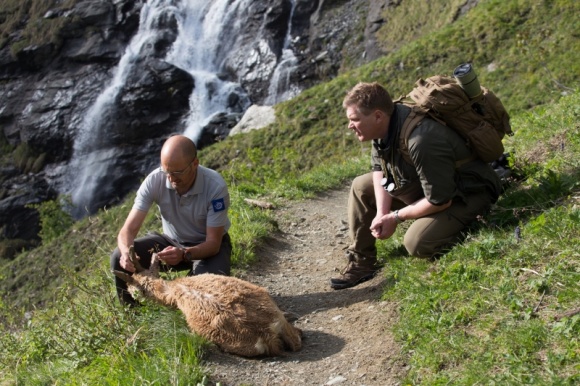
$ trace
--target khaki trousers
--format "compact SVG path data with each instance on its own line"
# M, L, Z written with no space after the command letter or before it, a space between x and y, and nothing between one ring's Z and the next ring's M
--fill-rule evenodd
M487 212L491 206L492 196L486 190L475 194L467 195L465 201L458 200L445 210L438 213L414 220L404 235L404 245L410 255L420 257L432 257L441 253L463 239L462 231L481 215ZM355 178L352 183L348 203L348 214L350 233L352 243L348 249L363 256L376 256L376 238L371 234L370 227L376 215L376 205L372 177L372 172ZM390 210L401 209L406 205L402 202L394 199Z

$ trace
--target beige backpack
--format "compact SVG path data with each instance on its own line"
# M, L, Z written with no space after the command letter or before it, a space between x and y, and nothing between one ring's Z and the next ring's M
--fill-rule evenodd
M408 150L408 139L413 130L424 117L428 116L455 130L465 139L473 154L470 158L457 161L457 167L474 159L479 158L486 162L491 162L500 158L504 151L502 140L506 134L513 135L509 121L509 115L499 99L487 88L481 87L477 96L470 98L455 78L443 76L434 76L424 80L419 78L414 88L409 94L398 99L394 103L402 103L411 107L412 111L402 126L399 145L401 152L406 161L412 163Z

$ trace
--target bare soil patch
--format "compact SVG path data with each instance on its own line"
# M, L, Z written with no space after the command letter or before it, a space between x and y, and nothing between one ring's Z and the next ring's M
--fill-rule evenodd
M303 347L301 351L280 358L248 359L222 353L216 349L211 349L205 361L213 375L212 382L220 382L223 386L246 385L397 385L406 371L405 357L390 333L390 326L397 320L396 305L380 299L384 287L389 284L381 272L373 279L354 288L337 291L331 289L328 283L330 277L337 275L336 270L344 267L346 262L343 249L349 244L346 207L348 196L348 185L338 190L326 192L311 200L289 203L286 207L274 209L280 230L258 253L258 262L240 277L268 288L281 309L296 316L295 325L303 330Z

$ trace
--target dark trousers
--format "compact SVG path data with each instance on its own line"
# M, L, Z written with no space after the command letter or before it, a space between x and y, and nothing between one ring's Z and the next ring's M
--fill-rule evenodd
M232 246L229 235L226 233L223 237L219 252L215 255L202 260L195 260L192 262L187 262L183 261L173 266L162 264L159 271L167 271L171 270L182 271L188 270L188 276L197 275L205 273L209 273L225 275L230 275L230 270ZM158 252L169 246L177 246L173 240L166 236L158 233L151 233L143 237L135 239L133 244L141 266L147 270L150 266L151 260L153 252ZM135 300L127 290L127 284L121 279L115 276L115 283L117 295L122 304L135 305ZM129 273L120 266L121 253L117 247L111 255L110 260L111 269ZM185 244L189 248L198 244Z
M462 232L481 215L485 214L489 209L493 200L492 196L488 191L484 190L466 196L465 200L454 202L446 210L414 220L406 232L404 239L404 245L410 255L418 257L434 257L463 239ZM370 227L377 212L372 176L372 172L353 179L348 204L350 234L352 243L349 247L351 251L363 256L376 257L376 238L371 234ZM391 210L401 209L406 206L403 202L393 199Z

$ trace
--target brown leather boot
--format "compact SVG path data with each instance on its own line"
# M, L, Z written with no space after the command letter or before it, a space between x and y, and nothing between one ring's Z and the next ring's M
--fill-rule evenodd
M341 277L337 278L330 278L330 287L336 290L349 288L357 285L374 277L376 273L381 269L375 257L366 257L358 255L351 251L347 251L346 253L348 261L348 265L341 273Z

